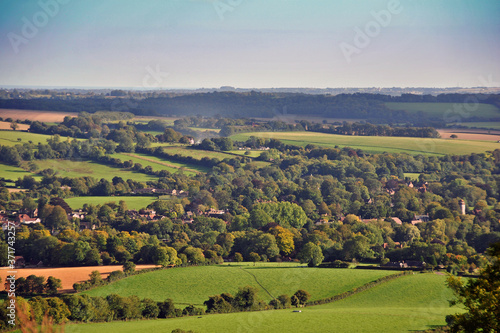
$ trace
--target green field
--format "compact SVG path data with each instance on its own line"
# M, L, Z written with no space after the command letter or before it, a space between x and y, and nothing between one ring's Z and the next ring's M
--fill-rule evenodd
M222 152L213 151L209 151L196 149L192 149L185 147L173 146L175 147L165 147L164 150L166 153L174 155L174 154L178 154L182 156L190 156L196 159L200 160L205 157L212 158L217 158L221 160L228 158L233 158L234 155Z
M284 143L302 146L309 144L330 148L339 147L350 147L354 149L359 149L369 153L406 153L414 155L418 154L437 155L453 154L460 155L490 151L500 148L500 144L490 141L452 140L425 138L403 137L385 137L353 136L329 134L310 132L253 132L234 135L230 137L236 141L245 141L251 136L280 139Z
M404 173L404 177L407 177L411 179L412 180L416 180L414 181L418 180L421 173Z
M204 167L186 163L176 162L149 155L138 153L116 153L111 156L117 158L123 161L131 160L135 163L140 163L144 167L148 165L152 167L154 171L166 170L172 173L178 172L180 168L184 168L184 172L189 175L193 175L200 172L207 172L209 168Z
M36 179L40 181L41 177L23 169L18 167L2 164L0 164L0 178L4 178L10 180L15 181L19 178L23 178L25 176L30 175L34 177Z
M324 298L346 291L392 273L388 271L353 270L343 269L306 268L297 266L293 267L286 263L281 263L282 267L264 266L226 266L188 267L163 270L135 276L124 279L103 287L84 292L92 296L103 296L114 293L124 296L136 295L142 298L147 297L159 301L169 298L173 299L175 304L195 304L200 305L212 295L228 292L234 295L240 287L250 285L259 289L260 297L268 302L272 299L255 280L256 279L275 297L284 294L290 295L299 289L305 289L310 293L313 300Z
M77 209L81 209L85 203L88 204L100 205L111 202L117 203L122 200L126 202L128 209L138 210L142 208L145 208L151 203L158 200L158 198L153 196L108 196L104 197L92 196L86 197L77 197L64 199L73 210Z
M253 158L259 157L262 153L264 151L260 150L234 150L230 152L237 155L245 156ZM251 153L249 155L245 155L246 151L247 152Z
M36 145L40 142L46 144L48 139L52 136L46 135L26 132L22 131L14 131L6 130L4 131L0 131L0 145L9 146L13 146L17 144L27 143L30 141ZM65 136L60 138L63 140L66 140ZM18 140L20 137L21 141Z
M59 177L69 177L73 178L86 176L98 179L104 178L110 181L116 176L123 178L124 180L131 179L137 181L144 182L158 179L156 177L123 169L111 167L90 161L53 160L38 160L34 162L40 170L50 168L56 171Z
M200 332L250 332L254 333L281 332L380 332L388 333L395 332L408 332L427 329L446 324L444 316L461 311L458 309L449 307L448 300L452 298L452 293L445 285L445 276L433 274L416 274L398 278L382 284L366 291L336 302L318 306L302 308L300 313L294 313L292 309L212 315L206 315L201 317L188 317L173 319L70 325L66 325L66 332L118 332L122 333L146 331L153 332L168 332L178 328ZM351 273L355 270L344 270Z
M500 130L500 122L465 122L460 125L473 128L478 128L491 129Z
M477 109L468 113L464 107L466 106L470 109L469 104L464 104L468 101L464 100L463 109L457 109L457 106L460 107L461 103L404 103L388 102L384 104L391 110L402 110L410 112L421 112L429 117L439 117L445 119L449 116L455 115L462 115L457 110L462 110L462 114L472 117L491 118L500 117L500 110L494 106L489 104L477 104ZM466 121L468 117L463 117L462 122Z

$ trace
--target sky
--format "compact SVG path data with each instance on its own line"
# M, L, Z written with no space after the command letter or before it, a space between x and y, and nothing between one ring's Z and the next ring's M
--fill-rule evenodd
M214 88L225 86L244 88L301 87L322 88L361 87L455 87L500 86L500 0L199 0L0 0L0 86L103 87L151 89L182 88Z

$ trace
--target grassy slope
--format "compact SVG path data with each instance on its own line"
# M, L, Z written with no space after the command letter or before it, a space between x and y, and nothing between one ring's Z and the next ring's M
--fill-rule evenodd
M436 155L453 154L459 155L489 151L492 151L500 147L498 143L491 141L448 140L441 139L421 138L399 137L379 137L338 135L310 132L253 132L234 135L230 138L237 141L246 141L250 136L254 136L279 139L286 143L295 145L304 146L311 143L320 146L332 148L336 146L341 147L349 147L362 150L369 153L396 152L404 152L415 155L420 154Z
M2 164L0 164L0 178L2 178L9 179L14 181L27 175L30 175L39 180L41 179L41 177L32 173L28 171L26 171L21 168L13 166Z
M38 134L20 131L12 131L8 130L6 131L0 131L0 145L9 146L13 146L17 144L23 144L21 143L32 141L35 145L40 142L45 144L51 136L49 135ZM62 136L61 140L65 140L66 138ZM22 138L19 143L18 138Z
M144 166L151 166L154 171L163 170L163 169L173 173L179 171L179 168L184 167L186 174L193 175L198 172L207 172L209 169L205 167L198 166L193 164L182 163L168 160L149 155L137 153L117 153L112 155L112 157L118 158L123 161L131 160L135 163L139 163Z
M108 166L89 161L54 160L39 160L34 162L38 166L40 170L51 168L58 172L58 176L63 177L78 177L87 176L99 179L104 178L111 181L113 177L118 176L125 180L129 179L133 179L137 181L143 182L156 179L156 177L123 169Z
M169 332L174 329L180 328L197 332L250 332L254 333L279 332L405 332L428 329L435 325L445 325L445 315L459 311L455 308L449 308L448 301L452 296L444 283L446 277L433 274L417 274L399 278L373 288L369 290L334 303L304 308L301 313L293 313L292 309L215 315L206 315L201 318L195 317L189 317L174 319L93 324L66 325L67 332L118 332L122 333L143 331L158 332Z
M297 289L304 289L311 293L313 299L320 299L346 291L391 273L386 271L352 270L324 269L296 267L289 268L264 266L248 267L244 269L234 266L211 266L207 267L194 267L178 268L153 272L124 279L107 286L89 291L84 293L94 296L104 296L112 293L116 293L124 296L137 295L142 298L147 297L160 301L171 297L175 303L200 305L212 295L228 292L234 295L240 286L251 285L257 287L260 291L260 297L268 302L272 299L257 283L254 278L249 272L255 275L259 282L276 297L282 294L292 295Z
M196 159L200 160L205 157L213 158L217 158L221 160L228 158L233 158L234 155L221 152L201 150L195 149L191 149L184 147L176 146L171 147L165 147L164 149L166 153L173 154L178 154L184 156L191 156Z
M389 102L385 103L388 108L394 110L404 110L410 112L418 112L420 111L429 116L433 116L444 117L446 112L452 115L457 115L456 106L460 106L460 103L405 103ZM471 112L471 116L488 118L500 116L500 111L495 106L488 104L478 104L477 109L473 112ZM468 101L464 100L464 104ZM464 108L462 112L466 112ZM465 119L461 121L467 121ZM470 106L467 104L468 108Z
M94 205L107 203L111 202L115 202L117 205L120 200L124 200L126 202L128 209L138 210L145 207L159 198L151 196L146 197L144 196L122 196L104 197L90 196L88 197L80 197L70 198L64 199L72 209L78 209L82 208L85 203Z
M468 122L466 123L460 124L467 127L473 127L489 129L493 129L500 130L500 122Z

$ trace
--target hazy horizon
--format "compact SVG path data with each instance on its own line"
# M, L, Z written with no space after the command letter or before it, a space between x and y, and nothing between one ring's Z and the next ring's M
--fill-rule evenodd
M26 3L13 0L0 2L0 86L56 87L140 89L209 89L227 86L244 89L297 88L403 88L500 87L500 21L500 2L493 0L474 2L462 0L424 1L337 1L319 0L312 2L297 0L190 0L150 1L112 0L107 1L43 0Z

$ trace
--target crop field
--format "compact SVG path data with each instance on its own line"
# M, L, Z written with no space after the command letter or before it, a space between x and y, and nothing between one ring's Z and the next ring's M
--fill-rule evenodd
M446 120L447 117L451 118L461 114L456 110L458 105L458 107L462 106L463 113L471 117L491 118L500 117L500 110L491 104L485 104L479 103L474 111L468 112L464 107L466 106L471 109L470 105L464 99L464 104L462 105L457 103L401 103L389 102L385 103L388 108L392 110L403 110L411 113L422 112L427 116L438 117L442 118ZM460 121L464 122L468 119L465 118ZM455 118L452 122L456 122Z
M433 274L416 274L398 278L337 302L316 306L301 308L301 313L293 312L294 309L210 315L171 319L89 324L66 325L66 332L118 332L122 333L143 331L160 332L169 332L177 328L199 332L250 332L254 333L281 332L404 332L429 329L436 326L446 325L445 315L460 312L460 308L450 308L447 301L452 298L452 293L445 285L445 276ZM335 284L336 280L332 279L330 283ZM354 270L346 270L352 274Z
M11 128L11 124L10 122L0 121L0 130L12 130ZM19 122L17 131L25 131L29 129L30 125L24 124L20 124Z
M414 155L420 154L433 155L442 155L449 154L462 155L490 151L500 148L500 144L492 141L466 140L456 140L425 138L404 137L360 136L353 136L308 132L253 132L234 135L230 138L237 141L245 141L251 136L279 139L285 143L301 146L305 146L308 144L331 148L337 147L350 147L354 149L360 149L368 153L406 153Z
M268 303L272 298L261 286L267 289L271 295L276 297L282 294L291 295L299 289L305 289L310 293L313 300L323 298L343 292L364 284L381 277L392 274L390 271L311 268L298 267L294 263L292 267L287 267L287 263L282 263L282 267L270 266L240 266L236 265L226 266L185 267L163 270L135 276L118 281L103 287L84 292L92 296L103 296L114 293L124 296L136 295L141 298L147 297L159 301L169 298L173 299L175 304L195 304L200 305L212 295L228 292L234 295L240 287L250 285L259 289L259 296Z
M476 129L453 129L439 129L437 130L440 135L442 139L459 140L468 140L489 141L498 142L500 139L500 133L494 130ZM451 138L451 135L456 135L456 138Z
M0 164L0 178L3 178L14 181L25 176L30 175L39 180L41 177L34 174L21 168L13 166L2 164Z
M85 203L88 204L101 205L107 203L113 202L117 204L121 200L125 201L128 209L137 210L142 208L146 208L149 204L160 199L154 196L108 196L104 197L100 196L89 196L87 197L77 197L64 199L72 209L81 209Z
M180 168L184 168L184 171L186 174L193 175L200 172L207 172L208 168L203 167L191 164L184 163L172 161L149 155L137 153L116 153L111 156L119 159L123 161L131 160L135 163L139 163L144 166L151 166L154 171L166 170L172 173L178 172Z
M61 177L69 177L73 178L86 176L98 179L104 178L110 181L116 176L123 178L124 180L131 179L142 182L158 179L156 177L124 169L117 168L104 165L90 161L53 160L38 160L34 162L38 167L41 170L50 168L57 172L57 175Z
M32 110L12 109L0 109L0 117L4 118L9 118L21 120L28 120L44 122L62 122L66 116L74 117L78 116L78 113L72 112L43 111Z
M105 278L113 271L122 270L122 265L111 265L109 266L97 266L75 267L45 268L17 268L16 278L22 277L26 277L30 275L43 276L46 278L52 276L61 280L63 290L68 291L73 290L73 284L76 282L82 282L89 279L89 275L92 271L96 270L100 272L102 277ZM8 275L9 267L2 267L0 270L0 277L3 282ZM154 265L137 265L135 270L157 267Z

